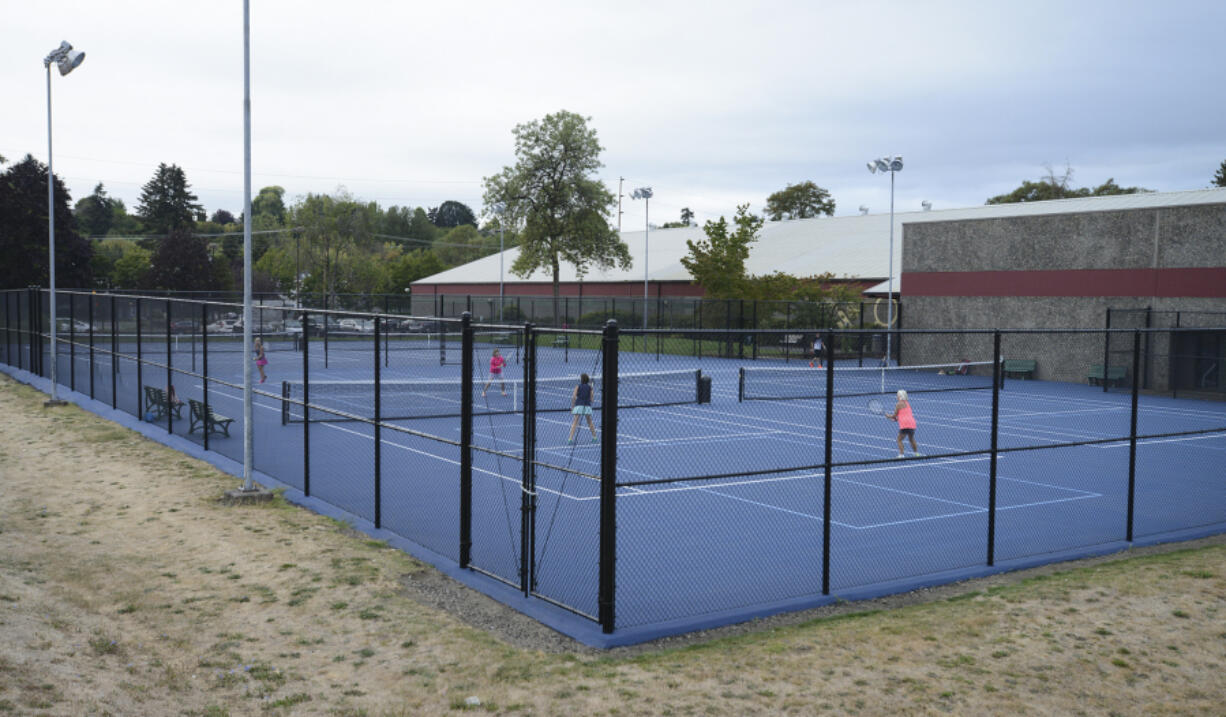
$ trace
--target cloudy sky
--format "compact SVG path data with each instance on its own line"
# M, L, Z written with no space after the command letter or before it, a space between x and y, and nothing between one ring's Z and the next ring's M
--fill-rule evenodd
M419 2L252 0L251 7L253 186L282 185L289 197L344 189L382 205L434 206L454 198L481 212L481 179L514 162L512 127L564 108L590 117L604 148L602 178L614 192L625 177L624 228L642 227L643 207L628 196L636 186L652 186L651 222L671 221L688 205L701 221L730 213L742 202L760 211L768 193L808 179L832 192L839 215L889 209L889 179L867 172L865 161L889 153L903 154L906 168L897 177L897 208L915 211L925 199L937 208L968 207L1067 164L1078 187L1107 180L1164 191L1205 188L1226 154L1226 3L1220 0L1011 2L672 1L593 3L551 0ZM68 77L53 76L55 170L79 200L99 182L134 210L140 188L161 161L182 166L206 210L242 211L242 2L0 0L0 154L12 162L28 153L46 161L46 76L40 60L65 39L88 54L85 63Z

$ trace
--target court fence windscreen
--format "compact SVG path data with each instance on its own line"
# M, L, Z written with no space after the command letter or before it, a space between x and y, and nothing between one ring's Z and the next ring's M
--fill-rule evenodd
M600 329L483 323L466 314L457 319L261 304L253 313L256 352L244 354L239 304L164 296L58 291L54 311L42 289L0 291L0 361L10 370L50 377L50 323L55 320L57 379L80 400L90 398L241 463L243 362L255 360L254 465L256 471L534 598L594 622L606 633L724 616L727 621L875 586L906 586L910 581L1091 552L1098 547L1226 531L1226 327L1117 314L1120 327L1080 330L927 331L790 326L780 329L648 329L609 320Z

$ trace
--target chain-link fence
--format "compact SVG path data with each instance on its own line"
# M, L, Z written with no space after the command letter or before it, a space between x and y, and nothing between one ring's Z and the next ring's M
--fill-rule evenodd
M774 609L874 586L888 586L1126 545L1129 541L1226 529L1226 476L1219 460L1226 441L1226 403L1219 373L1226 328L1162 325L1091 330L951 331L825 329L790 349L791 328L704 327L655 329L609 321L597 329L265 305L253 308L254 352L244 352L240 305L154 296L59 292L53 313L45 291L0 291L0 360L12 370L50 376L50 321L57 321L56 374L63 387L242 464L244 373L252 371L255 470L455 563L598 623L605 632Z

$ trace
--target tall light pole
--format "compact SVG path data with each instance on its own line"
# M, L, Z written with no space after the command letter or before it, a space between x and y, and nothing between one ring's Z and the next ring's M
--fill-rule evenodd
M500 324L503 320L504 288L504 236L503 232L506 214L506 207L505 203L499 202L492 207L499 217L500 263L499 292L499 301L498 320Z
M870 173L889 172L891 181L890 214L889 264L888 283L886 347L885 363L888 367L891 356L891 331L893 327L893 270L894 222L894 196L895 174L903 169L903 160L901 155L879 158L866 163Z
M243 413L244 427L243 492L252 492L257 490L253 481L253 420L252 373L253 353L252 316L252 249L251 206L251 154L249 0L243 1L244 85L243 109L244 115L244 222L243 331L244 359L243 366Z
M52 124L51 79L50 65L56 63L61 75L67 75L84 61L85 53L73 49L71 44L63 40L59 47L50 52L44 59L47 82L48 176L49 267L49 280L50 288L49 303L50 325L50 377L51 389L50 400L45 402L44 406L57 406L66 403L58 399L57 382L57 320L56 275L54 210L54 176L52 166Z
M644 332L647 328L648 295L649 297L648 282L649 235L650 224L649 221L649 204L654 192L651 187L636 188L632 194L632 198L645 200L645 240L644 263L644 293L643 316L643 326Z

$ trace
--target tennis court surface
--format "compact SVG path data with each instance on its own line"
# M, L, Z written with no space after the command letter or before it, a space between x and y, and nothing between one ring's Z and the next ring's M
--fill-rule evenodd
M889 361L880 332L829 332L819 361L754 356L743 347L772 343L695 332L579 331L442 322L436 335L349 335L269 337L269 381L257 387L253 421L256 469L263 483L286 486L289 498L341 519L437 565L448 574L590 645L613 646L846 599L872 597L1004 570L1226 531L1226 402L1221 394L1164 390L1162 363L1124 349L1112 354L1125 379L1101 385L1085 378L1103 358L1107 332L892 332ZM119 298L96 298L89 337L59 335L56 370L65 395L102 414L116 408L148 435L229 467L242 460L241 349L204 332L175 336L166 329L177 313L208 318L198 302L172 302ZM31 382L49 373L48 335L30 322L24 292L9 292L0 355L5 370ZM1008 359L1039 355L1046 339L1084 350L1086 364L1046 367L1011 377L1003 369ZM917 456L908 442L898 458L898 426L889 418L903 389L916 419ZM571 415L571 400L582 373L594 388L594 429ZM228 436L192 424L189 400L233 421ZM170 386L185 404L180 415L148 405L145 388ZM1111 347L1144 346L1144 331L1113 332ZM489 373L494 348L507 360L500 375Z

